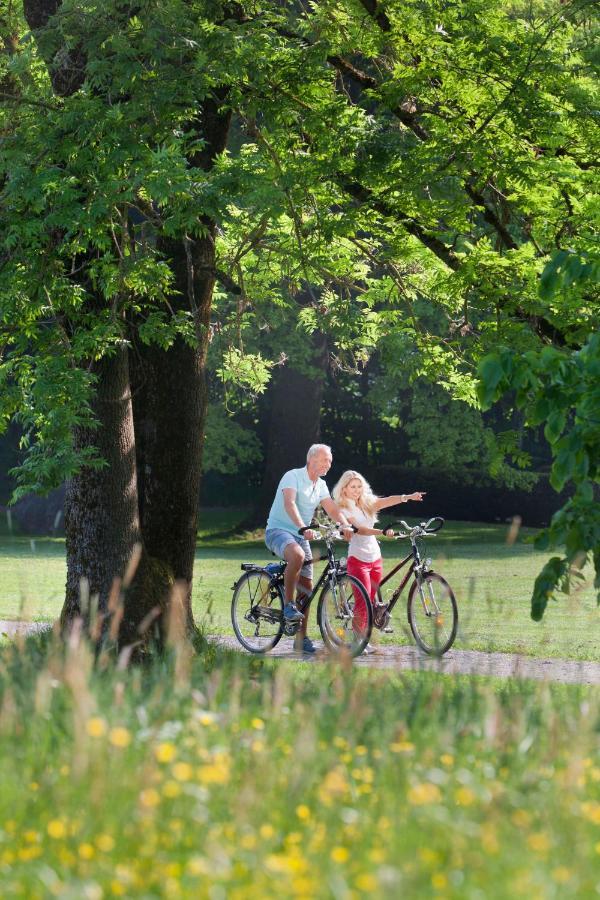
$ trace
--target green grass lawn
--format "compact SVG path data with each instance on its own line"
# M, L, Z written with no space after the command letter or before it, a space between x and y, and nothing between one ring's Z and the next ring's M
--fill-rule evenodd
M185 643L142 669L121 670L106 656L93 665L93 653L84 643L70 642L68 647L39 638L0 647L0 863L3 896L35 900L50 898L186 898L245 900L268 898L445 898L449 900L596 897L600 880L600 779L599 754L600 690L576 686L553 686L517 680L500 683L480 678L449 678L431 673L383 673L332 663L321 666L279 664L213 649L193 658Z
M533 532L523 528L514 544L508 545L506 526L449 522L438 536L428 541L429 553L434 558L434 566L452 585L459 604L460 628L456 648L519 652L531 655L580 659L597 659L597 632L599 616L593 588L588 584L573 597L561 596L557 603L552 602L542 623L532 622L529 612L532 583L548 555L534 551L529 541ZM239 576L241 561L266 562L272 560L259 535L227 536L227 532L243 516L244 510L204 510L197 549L193 600L196 617L208 633L232 634L229 612L232 585ZM31 539L3 534L0 538L0 618L18 618L22 616L45 620L55 619L60 612L65 580L64 541L57 539ZM405 605L401 600L396 607L394 619L395 633L389 636L374 635L386 642L411 643L412 639L406 634ZM390 566L404 555L405 543L385 541L383 547L386 565ZM313 617L310 631L315 634L316 625Z

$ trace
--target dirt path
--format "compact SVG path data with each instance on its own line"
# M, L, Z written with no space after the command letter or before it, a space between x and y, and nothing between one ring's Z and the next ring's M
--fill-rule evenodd
M431 658L421 653L416 647L384 645L375 653L357 658L353 665L374 669L411 670L426 670L448 675L473 675L506 678L516 677L565 683L600 684L600 663L576 661L555 658L545 659L506 653L453 649L440 659ZM294 652L291 640L284 639L268 656L296 661L300 656ZM213 637L221 645L244 652L235 637ZM314 656L302 656L303 661L318 662L326 659L323 645L315 642L319 650Z
M434 671L446 675L473 675L503 678L517 677L545 681L579 684L600 684L600 663L577 661L554 658L537 658L516 654L456 649L451 650L440 660L423 655L416 647L384 645L376 653L356 659L354 665L371 669L412 670ZM0 620L0 635L14 636L42 631L50 627L47 623L34 623ZM268 655L273 658L297 661L300 657L294 651L291 639L285 639ZM234 636L211 636L211 640L226 648L245 652ZM319 663L327 659L323 645L315 641L318 651L314 656L302 656L303 661Z

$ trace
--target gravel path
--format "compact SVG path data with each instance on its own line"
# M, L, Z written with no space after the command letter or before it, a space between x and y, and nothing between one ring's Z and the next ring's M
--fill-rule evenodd
M385 645L378 648L377 652L367 656L363 655L354 661L354 665L374 669L413 670L426 670L448 675L473 675L503 678L515 677L566 683L589 684L600 684L600 663L568 660L555 658L545 659L516 654L455 649L451 650L440 659L431 658L420 652L416 647ZM292 641L284 639L268 656L281 659L296 660L301 657L294 652ZM212 638L221 645L244 652L235 637L217 637ZM318 662L327 658L322 644L315 642L318 650L314 656L303 655L303 661Z
M412 646L400 646L386 645L379 647L376 653L360 657L354 661L354 665L372 669L413 670L426 670L448 675L473 675L503 678L517 677L545 681L580 684L600 684L600 663L568 660L555 658L544 659L516 654L453 649L440 659L428 657ZM328 659L322 644L315 642L318 652L313 656L295 654L291 639L285 639L268 655L273 658L288 660L299 660L318 663ZM48 623L34 623L0 620L0 635L15 636L43 631L50 627ZM234 636L213 636L209 639L222 646L245 653Z

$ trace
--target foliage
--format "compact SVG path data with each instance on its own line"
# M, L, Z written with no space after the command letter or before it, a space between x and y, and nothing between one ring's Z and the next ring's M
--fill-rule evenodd
M557 491L569 483L575 487L574 496L555 515L549 528L537 538L536 543L541 549L565 547L564 557L553 557L545 566L536 581L532 597L532 615L536 620L542 618L548 601L558 588L568 593L581 579L581 570L591 554L596 572L595 584L600 604L600 516L596 484L600 482L600 335L595 333L578 349L546 347L540 351L530 351L521 355L506 347L486 357L480 367L482 401L485 406L509 391L514 393L515 404L524 410L531 425L544 424L544 434L552 449L553 458L551 482ZM541 283L541 293L548 294L583 283L598 270L598 258L592 258L573 264L573 255L558 254L548 265Z
M224 474L236 474L254 464L259 463L262 457L261 448L256 434L231 418L221 406L209 406L206 425L205 443L203 455L203 468L205 472L212 471Z
M548 686L520 680L500 685L481 680L449 680L425 673L367 677L359 670L336 665L284 668L218 652L190 660L186 646L174 645L171 659L144 672L119 671L109 665L94 672L91 650L73 640L66 654L43 644L2 648L0 687L2 713L0 843L4 892L12 898L51 894L177 897L223 892L232 897L363 896L384 897L404 892L421 897L487 893L491 883L502 896L592 896L598 879L597 827L600 816L600 770L597 763L598 698L581 686Z
M156 237L201 235L215 222L221 291L214 323L227 338L221 373L256 394L267 382L269 366L285 354L288 334L318 330L329 336L340 365L356 372L389 337L409 348L406 371L442 385L452 397L474 404L477 363L503 344L525 359L547 342L557 349L584 345L599 323L595 292L578 277L593 263L596 139L593 124L597 106L595 5L589 0L485 0L467 0L449 5L411 0L292 3L150 2L135 12L119 1L77 4L63 2L47 31L32 41L15 3L3 7L0 175L0 323L4 418L20 414L29 433L31 451L20 483L41 489L88 460L74 455L68 435L89 410L89 366L129 338L129 323L141 322L143 340L166 346L179 334L194 342L193 309L174 315L167 299L174 280L170 260L157 249ZM200 165L206 124L201 118L207 98L233 111L235 126L230 144L208 171ZM56 97L45 60L56 77L61 48L79 48L85 59L82 83L71 96ZM565 292L549 293L542 272L555 249Z

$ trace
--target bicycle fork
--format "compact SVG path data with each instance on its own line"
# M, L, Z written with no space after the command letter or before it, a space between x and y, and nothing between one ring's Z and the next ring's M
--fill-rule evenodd
M344 596L342 597L341 604L339 598L339 586L336 578L331 575L329 581L330 588L335 604L337 617L343 621L345 627L348 622L353 620L353 612Z
M420 573L416 573L416 577L417 587L426 617L431 617L435 616L436 620L436 624L441 624L441 611L436 599L434 590L432 584L425 582L428 588L424 589L424 579Z

